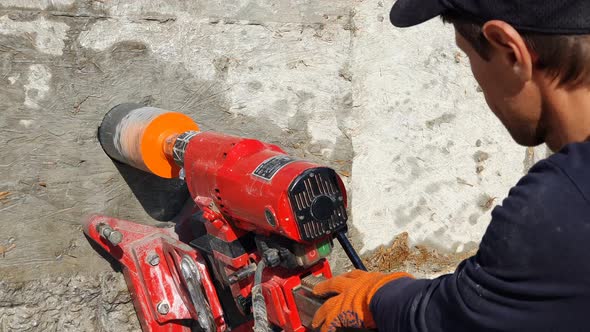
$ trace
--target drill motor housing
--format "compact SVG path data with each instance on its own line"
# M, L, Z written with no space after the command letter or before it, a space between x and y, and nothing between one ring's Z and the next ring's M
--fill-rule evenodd
M346 196L343 183L334 170L291 157L277 146L252 139L248 139L212 132L202 132L194 135L185 146L183 166L190 193L197 204L209 201L225 220L232 223L236 228L262 235L276 234L300 243L309 243L328 237L333 233L345 229L347 220L346 207ZM174 149L178 151L181 148L177 142Z

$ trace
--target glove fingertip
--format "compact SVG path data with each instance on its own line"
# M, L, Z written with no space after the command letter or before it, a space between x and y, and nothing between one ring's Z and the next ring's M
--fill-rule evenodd
M330 312L335 306L338 300L337 298L331 298L324 302L323 304L316 312L312 320L312 327L317 328L321 326L325 326L325 324Z
M323 315L318 315L316 314L313 319L312 322L312 328L317 329L325 322L325 316Z

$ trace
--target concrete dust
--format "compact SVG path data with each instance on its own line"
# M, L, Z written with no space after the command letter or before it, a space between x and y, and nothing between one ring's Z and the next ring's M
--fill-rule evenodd
M417 277L431 277L437 275L453 272L459 263L463 260L475 254L476 249L460 253L441 253L434 249L419 245L411 248L408 241L409 236L406 231L396 236L391 246L382 246L371 252L366 254L362 258L369 271L394 272L398 272L402 271L410 273Z

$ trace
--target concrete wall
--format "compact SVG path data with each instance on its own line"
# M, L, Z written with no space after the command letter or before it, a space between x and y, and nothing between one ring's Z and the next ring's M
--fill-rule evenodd
M362 235L363 249L372 249L391 240L392 235L407 230L412 244L425 244L447 251L463 251L475 248L489 222L491 209L506 196L509 188L538 160L546 156L546 148L527 149L517 146L487 107L482 94L470 71L468 59L455 47L453 27L442 24L438 19L410 29L394 29L388 21L390 4L386 2L359 1L355 3L353 24L356 28L352 40L353 110L355 127L351 134L354 153L352 181L353 200L352 204L353 222Z
M332 166L343 175L350 192L354 241L364 253L390 241L401 231L408 231L412 244L424 244L446 251L463 251L473 248L488 224L490 209L506 195L508 188L546 151L518 148L488 111L469 71L469 64L454 45L452 29L435 20L418 28L395 30L388 23L389 2L352 0L342 1L277 0L197 1L1 0L0 9L0 221L0 249L12 249L0 257L0 294L13 294L0 297L0 331L41 330L79 331L137 329L130 302L116 294L125 289L119 274L89 246L81 231L80 222L86 214L97 212L163 226L182 208L187 189L178 182L160 180L113 164L96 141L96 129L106 111L118 103L132 101L187 113L204 128L257 138L281 145L292 154ZM86 304L83 315L72 309L71 303ZM158 191L147 196L145 188Z

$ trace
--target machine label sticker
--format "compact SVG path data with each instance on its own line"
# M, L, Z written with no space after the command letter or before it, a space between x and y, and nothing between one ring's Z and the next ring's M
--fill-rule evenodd
M270 158L264 161L256 168L252 174L263 179L270 181L278 171L286 165L296 160L295 158L285 155L279 155Z

